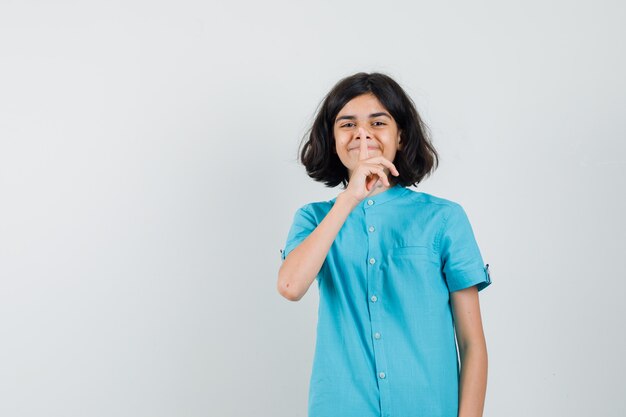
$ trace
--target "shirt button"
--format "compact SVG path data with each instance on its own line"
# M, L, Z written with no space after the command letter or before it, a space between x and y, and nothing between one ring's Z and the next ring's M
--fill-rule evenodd
M370 258L369 261L370 264L374 264L376 262L374 258Z
M379 375L380 378L383 379L387 376L385 374L384 372L380 372Z
M370 199L367 201L367 203L370 207L372 204L374 204L374 201Z
M368 230L371 232L374 232L375 231L375 227L374 226L370 226Z
M375 339L380 339L381 336L379 332L376 332L374 335Z
M376 295L372 295L371 297L371 301L374 302L378 301L377 300L377 296Z

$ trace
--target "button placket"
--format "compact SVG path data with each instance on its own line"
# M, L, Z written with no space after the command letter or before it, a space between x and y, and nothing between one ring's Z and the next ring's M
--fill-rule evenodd
M387 367L387 363L381 334L384 330L381 318L381 287L382 283L381 276L382 271L379 266L385 261L380 255L380 246L379 233L373 233L379 229L374 225L379 225L378 219L376 215L376 207L374 199L369 199L364 206L364 220L367 227L368 254L366 271L367 277L367 291L370 303L368 303L370 320L370 331L374 341L373 345L374 369L378 378L381 410L389 410L390 404L390 388L388 382Z

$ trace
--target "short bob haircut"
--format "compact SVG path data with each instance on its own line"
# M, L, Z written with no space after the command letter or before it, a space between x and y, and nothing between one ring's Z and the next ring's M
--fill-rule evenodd
M400 130L402 149L398 150L393 162L399 172L399 176L388 175L391 185L401 184L402 186L417 185L438 167L438 155L429 138L428 129L419 116L414 103L397 82L385 74L360 72L340 80L325 97L320 105L312 125L305 135L301 144L300 159L310 177L331 187L341 184L345 190L349 181L348 171L337 155L334 134L335 119L341 109L352 99L363 94L372 93L392 116Z

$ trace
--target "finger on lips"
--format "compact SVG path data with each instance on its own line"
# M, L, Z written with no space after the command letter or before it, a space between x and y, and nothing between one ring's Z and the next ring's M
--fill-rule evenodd
M366 182L366 186L369 191L379 180L383 182L388 185L390 185L389 181L384 172L384 168L387 167L391 171L397 175L399 175L398 171L391 161L387 161L384 157L380 156L381 162L380 162L382 174L377 174L379 173L372 174L372 179ZM360 127L359 130L360 143L359 152L359 160L365 160L370 158L370 155L367 142L367 133L364 128ZM382 176L385 176L384 181Z
M366 133L364 129L363 128L359 128L359 134L361 139L360 142L360 152L359 159L361 160L368 159L369 157L369 151L367 145Z
M367 140L366 130L361 127L359 130L360 141L359 160L365 160L370 158ZM366 182L366 187L369 192L375 184L379 178L377 174L374 174L369 182Z

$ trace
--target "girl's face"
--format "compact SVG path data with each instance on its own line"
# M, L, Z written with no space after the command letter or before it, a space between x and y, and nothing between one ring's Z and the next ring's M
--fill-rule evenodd
M400 132L395 121L390 114L373 94L367 93L356 97L349 101L339 112L334 122L334 132L336 151L342 163L348 169L350 178L361 157L359 147L362 140L367 140L369 157L382 156L393 162L397 151L400 147ZM384 171L389 177L389 169L385 166Z

